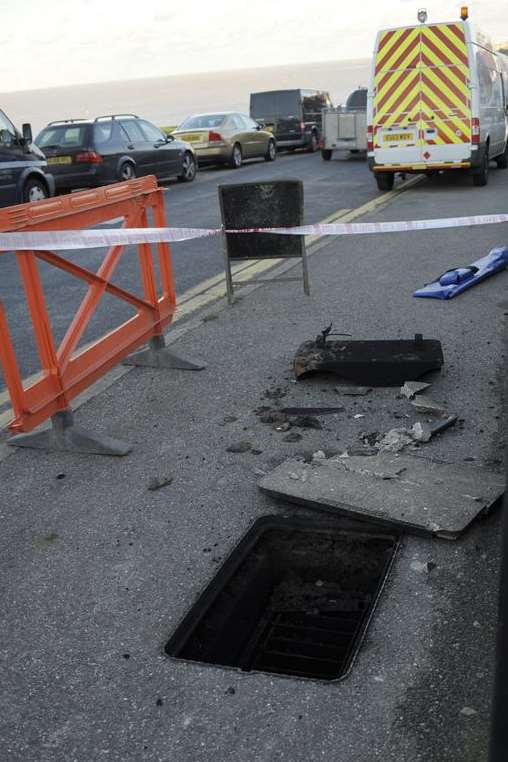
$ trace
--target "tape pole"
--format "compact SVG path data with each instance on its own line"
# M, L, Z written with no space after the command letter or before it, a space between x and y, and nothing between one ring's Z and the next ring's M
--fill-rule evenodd
M508 214L494 214L463 217L406 221L358 223L328 223L294 227L252 228L224 231L220 228L126 228L56 231L0 233L0 252L30 250L49 251L86 249L108 247L118 245L133 245L147 243L172 243L207 237L217 236L224 232L231 234L255 234L341 236L409 232L508 223Z

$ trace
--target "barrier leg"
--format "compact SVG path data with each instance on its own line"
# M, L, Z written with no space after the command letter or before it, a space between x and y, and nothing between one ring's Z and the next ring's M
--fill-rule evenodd
M132 449L130 444L105 436L99 436L87 431L79 426L75 426L73 420L73 412L69 409L58 412L51 417L51 428L40 432L15 435L8 440L7 444L12 446L53 451L118 456L127 455Z
M195 370L201 370L205 368L206 364L179 357L168 349L165 344L165 340L163 335L155 335L149 340L148 348L134 353L127 357L123 362L124 365L168 369Z

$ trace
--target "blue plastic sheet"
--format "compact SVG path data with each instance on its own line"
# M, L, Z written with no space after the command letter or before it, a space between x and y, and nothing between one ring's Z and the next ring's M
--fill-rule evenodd
M435 280L414 292L413 296L418 297L441 299L450 299L475 285L494 274L508 268L508 246L492 248L489 254L465 267L459 267L448 270Z

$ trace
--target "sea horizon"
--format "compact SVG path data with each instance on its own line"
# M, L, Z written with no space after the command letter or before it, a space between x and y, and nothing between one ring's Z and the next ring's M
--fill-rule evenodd
M295 88L307 88L328 90L335 104L343 103L348 94L359 85L367 85L371 59L354 59L318 62L182 74L30 89L0 93L0 107L18 127L25 122L31 122L35 134L50 121L75 118L90 118L111 113L135 113L161 125L178 124L189 114L210 111L235 111L248 112L250 93L259 90Z

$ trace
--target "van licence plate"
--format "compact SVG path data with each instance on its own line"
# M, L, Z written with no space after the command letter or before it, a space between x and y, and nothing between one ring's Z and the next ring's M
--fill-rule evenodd
M412 133L389 133L383 135L383 142L399 142L411 140L413 136Z
M49 157L47 160L48 165L67 165L72 163L72 156L56 156L54 157Z

